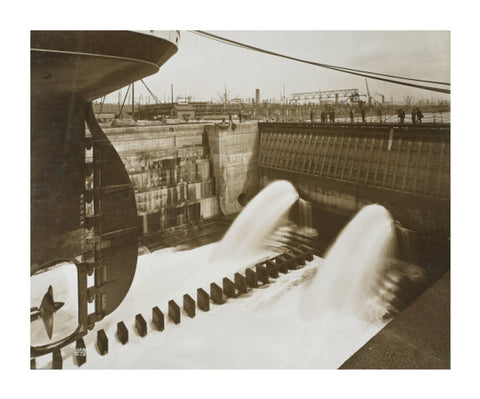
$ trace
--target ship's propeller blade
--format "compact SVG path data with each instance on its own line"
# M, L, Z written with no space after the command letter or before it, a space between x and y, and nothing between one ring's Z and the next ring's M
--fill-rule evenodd
M52 338L53 330L53 314L63 306L65 302L54 302L53 297L53 289L51 285L50 285L47 291L42 300L40 307L40 316L42 320L49 338L50 339Z

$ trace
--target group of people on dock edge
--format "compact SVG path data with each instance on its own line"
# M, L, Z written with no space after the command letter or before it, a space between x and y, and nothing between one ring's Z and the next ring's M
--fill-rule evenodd
M321 123L335 123L335 112L332 108L331 110L323 110L320 115L320 119ZM362 123L366 123L366 114L364 109L362 107L361 112ZM354 114L353 109L351 109L349 114L351 123L354 123ZM310 119L312 123L315 121L315 113L314 111L310 111Z
M334 123L336 122L334 109L324 109L320 114L320 123ZM411 113L411 120L412 124L422 124L422 120L424 116L420 109L414 106ZM403 108L398 110L397 114L398 120L400 124L405 124L406 113ZM348 113L350 123L355 123L355 115L354 111L351 107ZM316 118L316 114L314 110L310 110L309 114L311 123L319 122ZM366 123L366 111L364 108L360 108L361 123ZM382 113L381 109L379 109L376 116L380 123L384 122ZM242 117L240 114L239 117L240 122L242 121ZM386 117L385 123L387 119ZM345 120L346 123L346 117Z
M361 117L362 123L365 123L366 121L366 116L365 109L361 108L360 113L361 111ZM355 122L354 115L354 113L353 109L350 109L349 115L350 119L350 122L353 123Z
M422 119L424 116L420 109L414 107L412 110L411 117L412 123L415 124L417 123L420 124L422 123ZM398 114L399 123L402 124L405 122L405 113L404 109L399 109Z

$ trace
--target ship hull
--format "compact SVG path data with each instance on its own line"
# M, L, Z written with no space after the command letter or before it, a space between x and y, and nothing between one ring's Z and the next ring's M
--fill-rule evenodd
M79 325L75 333L56 344L52 343L43 347L32 348L32 355L36 356L50 352L58 346L62 346L86 333L87 328L93 328L94 323L113 311L127 294L135 273L137 257L138 239L140 232L133 188L122 161L96 121L92 108L92 101L156 72L177 50L175 33L172 40L146 33L114 31L31 31L31 275L47 270L57 263L70 262L78 266L78 303ZM95 312L87 315L87 300L95 303ZM87 274L94 274L94 286L87 287Z
M176 44L168 40L152 35L134 32L120 31L34 31L31 37L31 83L32 105L38 97L41 103L46 98L53 101L66 98L75 95L88 102L112 92L149 75L156 73L159 69L177 50Z

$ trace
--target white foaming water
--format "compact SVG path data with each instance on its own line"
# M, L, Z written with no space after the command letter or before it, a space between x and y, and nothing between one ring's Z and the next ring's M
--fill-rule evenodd
M394 230L393 220L388 212L384 207L375 204L364 207L344 229L326 255L323 265L319 269L316 275L300 300L300 312L303 318L313 319L329 312L336 312L359 317L367 321L377 323L382 322L382 317L388 312L388 298L382 298L378 294L382 271L393 248Z
M293 204L299 199L299 195L291 183L283 180L279 180L270 184L266 187L249 202L231 226L213 254L212 261L217 262L234 261L239 260L256 253L262 249L262 245L266 239L274 230Z
M238 257L236 268L249 266L250 245L254 247L273 229L299 195L288 182L276 182L249 206L244 209L249 216L240 216L221 244L224 248L217 252L217 243L187 251L176 252L171 248L140 257L136 275L128 295L116 311L95 325L95 330L104 329L110 339L108 356L100 356L95 348L96 331L85 336L89 360L81 368L282 368L337 368L382 327L373 321L381 316L385 309L376 300L372 288L379 276L393 236L393 223L388 213L383 207L376 205L365 207L343 231L324 261L316 257L301 270L283 275L272 281L269 289L258 289L251 295L245 295L221 305L212 304L209 313L197 311L197 316L192 320L183 313L181 325L175 325L166 317L165 331L159 332L152 329L145 338L139 337L134 326L135 314L142 313L147 319L153 306L158 306L166 314L168 301L173 298L179 305L185 292L195 297L196 287L202 287L208 291L209 283L228 275L235 270L228 261L233 253ZM123 345L115 338L116 324L123 320L131 332L128 345ZM63 350L65 368L77 368L73 361L74 348L70 346ZM50 367L48 355L38 360L39 368ZM213 258L221 258L219 262L208 262ZM298 300L303 308L299 313Z

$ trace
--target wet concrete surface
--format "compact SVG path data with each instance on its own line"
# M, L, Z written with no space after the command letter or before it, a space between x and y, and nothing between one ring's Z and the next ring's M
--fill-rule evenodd
M447 271L400 314L388 324L342 365L339 369L450 369L450 271Z

